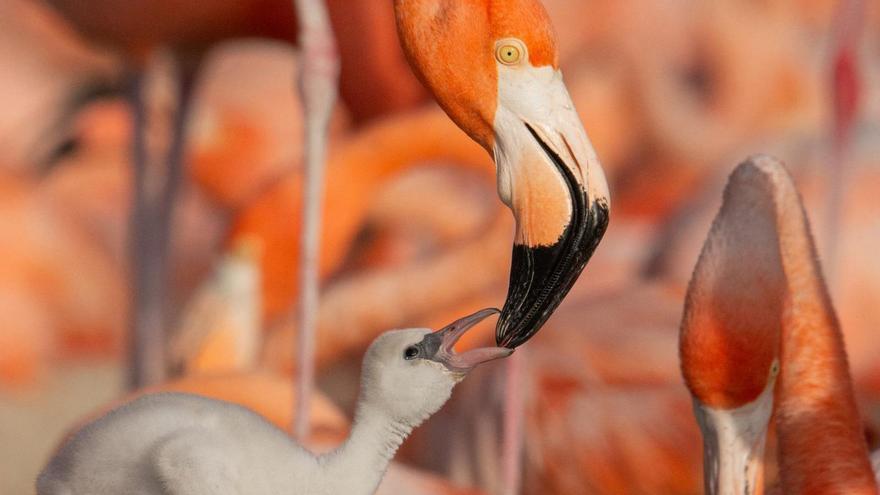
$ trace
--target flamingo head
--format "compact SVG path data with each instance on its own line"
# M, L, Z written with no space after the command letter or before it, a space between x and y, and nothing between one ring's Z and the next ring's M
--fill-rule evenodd
M786 278L781 257L774 185L766 172L754 164L768 159L759 157L741 164L732 175L725 191L723 205L712 226L689 285L680 335L680 359L685 382L693 397L695 413L704 438L704 478L707 494L756 493L762 471L762 460L767 428L772 412L776 378L780 370L780 337L787 294Z
M608 222L609 194L604 174L566 88L559 70L555 36L547 14L539 0L394 0L399 33L405 53L415 71L453 121L492 155L497 165L497 183L500 199L514 212L516 224L509 292L495 331L499 345L516 348L534 335L563 299L580 274L604 234Z

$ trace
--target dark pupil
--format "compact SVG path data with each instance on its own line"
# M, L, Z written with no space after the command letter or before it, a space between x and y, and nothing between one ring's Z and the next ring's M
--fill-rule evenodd
M405 359L412 359L418 356L419 352L418 348L414 346L409 346L405 351L404 355Z

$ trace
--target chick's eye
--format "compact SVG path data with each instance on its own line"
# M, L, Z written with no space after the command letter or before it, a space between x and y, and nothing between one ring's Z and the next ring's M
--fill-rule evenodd
M415 358L419 356L420 352L419 348L416 346L410 346L405 349L404 354L404 359L409 360L415 359Z
M524 52L524 47L519 40L511 39L499 41L496 48L496 59L501 63L505 65L513 65L517 64L522 60Z

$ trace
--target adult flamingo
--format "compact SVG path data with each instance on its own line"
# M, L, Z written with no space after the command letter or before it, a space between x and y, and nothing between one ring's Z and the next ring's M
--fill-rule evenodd
M514 348L530 339L559 305L580 274L604 234L608 222L609 196L604 174L566 88L559 68L555 36L547 13L539 0L394 0L398 29L404 51L414 70L452 120L494 158L497 168L497 185L500 198L513 212L516 224L509 289L502 313L496 325L496 340L499 345ZM516 493L518 489L522 410L519 385L522 366L518 355L508 366L505 424L504 482L507 493Z
M264 38L300 44L300 23L292 0L218 0L208 3L191 0L140 0L123 2L116 0L96 0L85 2L74 0L45 0L90 39L121 51L132 70L139 70L149 52L158 47L168 47L182 64L183 76L192 76L208 50L217 43L234 38ZM410 72L398 45L391 6L386 3L360 0L326 0L327 8L340 55L340 93L354 119L359 122L420 103L425 99L425 92Z
M775 406L781 491L787 494L878 494L855 400L840 329L824 282L806 216L795 187L785 168L772 158L760 156L741 164L730 178L721 209L710 232L689 287L680 336L681 365L686 384L694 398L694 409L704 437L704 480L707 494L758 493L762 470L762 457L768 423Z
M609 210L609 196L604 174L559 72L555 38L548 15L538 0L499 1L495 0L395 0L398 28L404 50L414 70L452 120L494 158L497 166L498 193L502 201L513 211L516 221L510 288L495 334L499 343L514 348L532 337L555 309L576 280L606 230Z

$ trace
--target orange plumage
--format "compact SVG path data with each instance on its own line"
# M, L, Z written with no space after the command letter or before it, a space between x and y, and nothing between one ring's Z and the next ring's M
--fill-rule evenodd
M781 369L775 395L775 408L780 486L785 494L877 494L877 486L868 457L861 420L856 406L841 331L823 279L805 212L790 176L780 163L768 157L754 157L738 168L731 177L725 193L725 201L709 235L690 286L681 335L682 372L693 395L703 403L721 409L732 409L754 400L768 384L770 360L778 358Z

